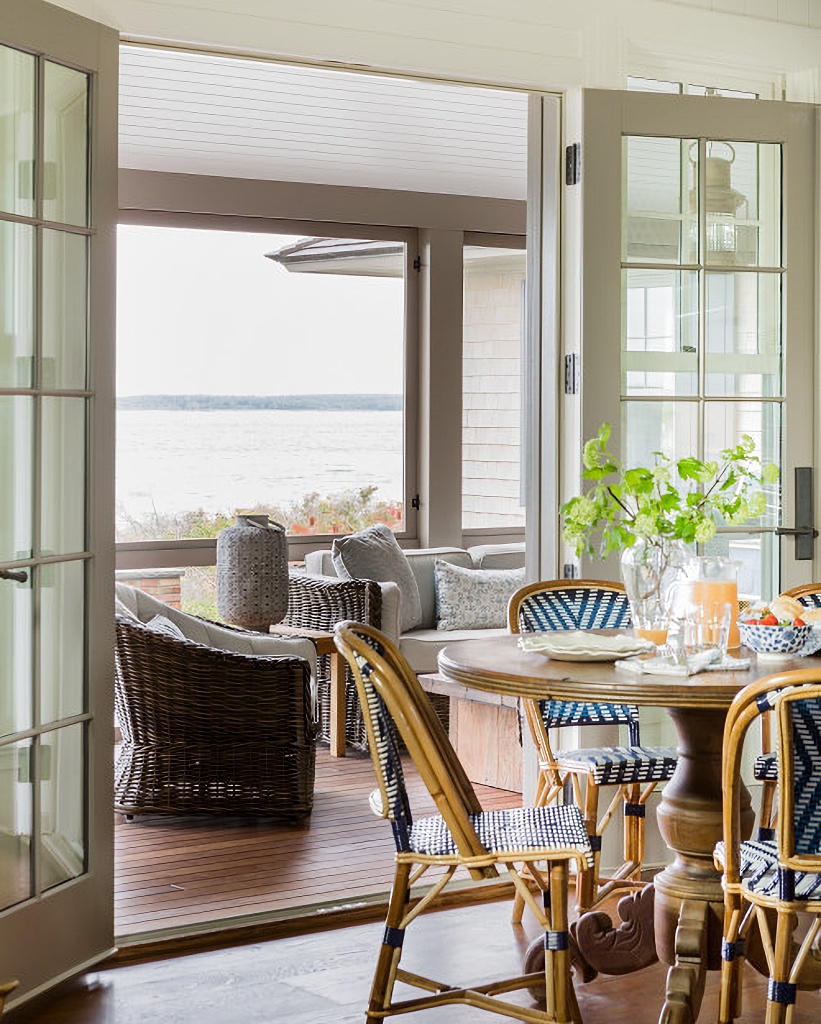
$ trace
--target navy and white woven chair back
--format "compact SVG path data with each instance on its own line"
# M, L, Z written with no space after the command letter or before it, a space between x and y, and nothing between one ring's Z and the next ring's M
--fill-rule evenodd
M802 594L796 599L803 605L808 608L817 608L821 607L821 591L814 591L816 592Z
M524 599L519 609L519 627L521 632L535 632L556 630L585 629L625 628L630 626L629 605L625 593L601 588L570 586L566 587L535 592Z
M388 800L388 816L392 822L396 844L399 850L409 850L409 831L413 821L401 761L395 726L383 700L370 679L375 667L357 650L354 655L366 695L366 704L362 711L370 722L375 745L372 757ZM361 638L379 654L384 654L376 639L363 634Z
M821 761L821 697L791 701L793 749L793 815L796 853L810 855L821 854Z
M529 632L581 629L628 628L630 624L629 604L625 593L598 587L575 587L571 584L566 587L534 592L523 599L518 614L520 632ZM639 709L630 705L540 700L540 711L546 727L622 724L629 725L631 743L638 744Z

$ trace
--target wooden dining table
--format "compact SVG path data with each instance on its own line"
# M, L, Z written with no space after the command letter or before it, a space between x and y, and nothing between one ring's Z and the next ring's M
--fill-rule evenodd
M724 723L730 703L743 686L788 668L809 667L817 658L766 662L742 648L730 654L750 658L749 668L742 671L707 671L688 676L642 674L615 663L563 661L520 649L516 635L449 643L439 654L439 672L446 680L480 690L526 698L613 702L665 708L676 728L679 758L674 775L663 789L657 815L659 831L672 854L672 861L653 879L653 884L619 901L617 926L600 910L582 915L573 931L583 979L594 977L596 973L621 974L647 966L658 958L670 966L659 1024L693 1024L698 1014L706 972L720 969L723 920L721 876L713 864L713 849L722 836L721 754ZM749 836L755 820L749 793L744 787L741 800L742 834ZM747 955L756 966L766 967L754 948ZM540 954L534 946L529 950L527 969Z

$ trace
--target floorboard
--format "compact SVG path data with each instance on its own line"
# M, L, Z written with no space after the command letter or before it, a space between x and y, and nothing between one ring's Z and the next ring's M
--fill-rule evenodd
M383 925L375 923L345 928L88 973L38 1003L3 1018L13 1024L140 1024L159 1020L166 1024L361 1024ZM528 914L522 927L511 926L508 903L488 903L424 915L408 932L402 966L448 981L464 982L519 973L521 955L536 931ZM663 998L666 968L660 964L625 977L600 977L576 988L584 1024L656 1024ZM475 1024L507 1019L460 1005L397 1017L408 1024ZM745 1024L764 1024L764 980L747 967L744 1010ZM793 1024L816 1024L821 1018L821 995L799 992ZM716 1019L718 975L709 974L699 1021L705 1024Z
M279 823L268 820L198 816L143 816L127 822L119 815L115 825L115 931L121 947L144 939L153 933L206 928L212 922L222 926L251 914L256 919L297 913L308 907L338 906L385 895L392 877L394 848L389 824L371 814L367 799L376 782L370 758L350 755L343 759L331 758L326 747L318 747L314 810L307 824ZM411 764L404 766L416 815L433 813L434 806ZM514 806L521 800L518 793L477 786L477 792L485 808Z

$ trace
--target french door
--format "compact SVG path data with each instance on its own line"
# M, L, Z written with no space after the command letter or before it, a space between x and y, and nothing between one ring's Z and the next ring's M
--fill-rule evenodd
M113 434L114 246L116 219L117 33L37 0L5 0L0 25L0 982L20 982L8 1005L23 1000L110 953L113 945L112 711L113 642Z
M581 401L580 441L595 435L601 422L610 422L626 465L652 464L652 451L712 458L747 434L753 436L762 459L780 465L780 481L770 489L766 514L742 526L722 527L705 552L729 556L739 563L739 589L743 595L767 599L788 586L818 578L819 564L810 546L777 534L779 526L794 527L798 489L810 481L814 464L815 110L809 106L774 102L592 90L583 93ZM798 505L810 498L799 492Z

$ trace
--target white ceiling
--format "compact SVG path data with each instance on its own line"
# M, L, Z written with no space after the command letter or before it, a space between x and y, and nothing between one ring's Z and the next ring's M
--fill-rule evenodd
M444 84L157 49L123 46L120 54L120 167L162 171L521 199L526 198L526 136L527 96L523 93Z

